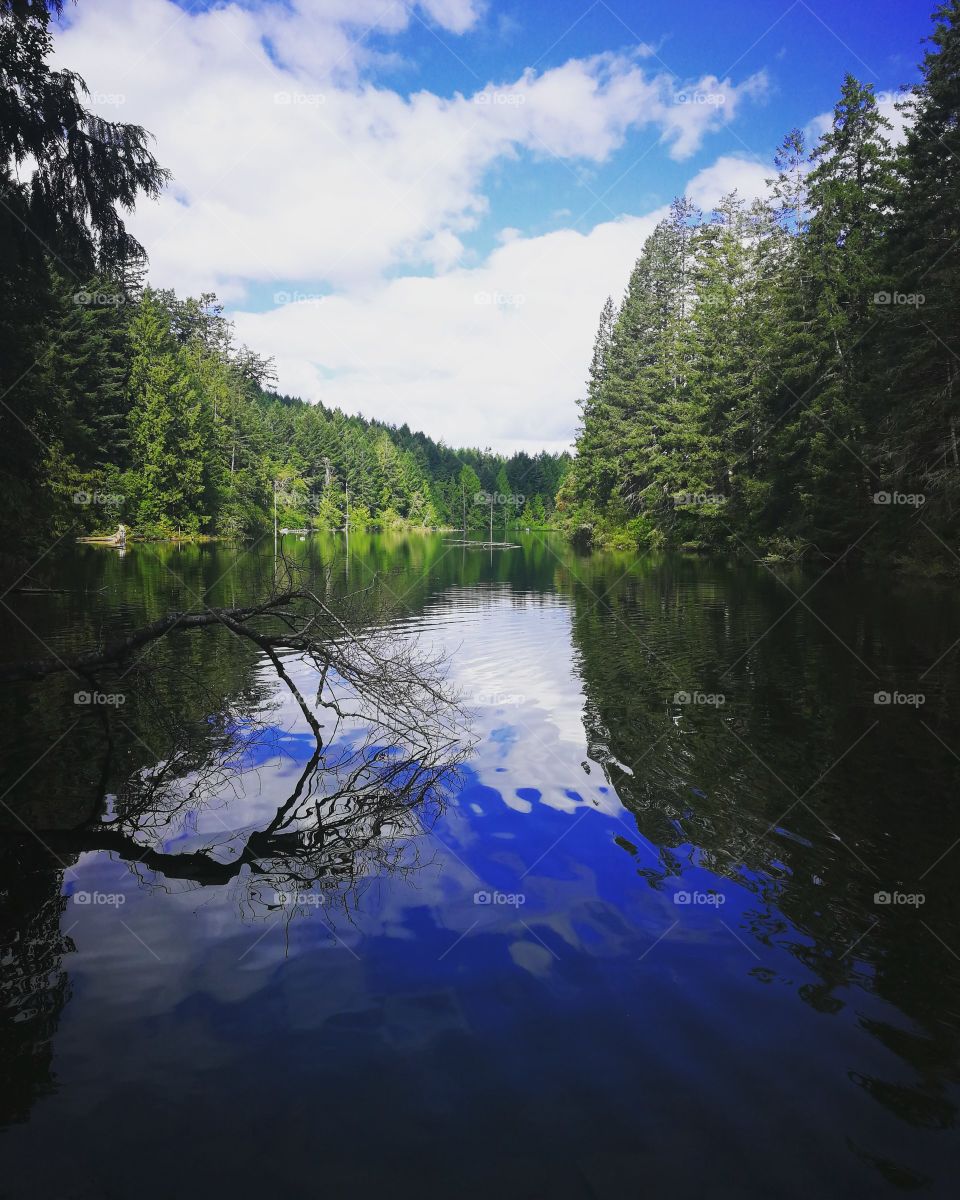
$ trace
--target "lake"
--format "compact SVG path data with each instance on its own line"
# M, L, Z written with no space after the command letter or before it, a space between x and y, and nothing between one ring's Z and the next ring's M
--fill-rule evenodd
M580 553L552 535L522 534L512 550L455 545L456 536L381 533L284 538L284 549L336 597L370 589L381 629L440 654L465 709L462 759L422 803L405 806L356 788L346 767L362 721L324 722L324 752L265 656L224 629L174 630L148 650L143 670L102 676L106 699L69 674L4 687L0 908L3 1196L68 1197L319 1194L604 1198L650 1194L785 1197L953 1196L960 1153L960 887L959 601L955 589L899 577L685 556ZM6 659L68 654L201 604L239 606L261 593L272 572L272 535L253 546L57 546L43 562L57 595L7 594L1 613ZM279 833L274 819L294 798L314 815ZM317 683L305 666L289 664L305 695Z

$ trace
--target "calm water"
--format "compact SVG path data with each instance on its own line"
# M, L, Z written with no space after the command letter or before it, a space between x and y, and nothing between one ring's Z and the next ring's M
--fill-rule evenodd
M442 537L357 536L292 542L291 553L320 569L333 593L376 584L397 634L445 650L476 741L448 797L376 824L365 797L340 797L337 822L318 815L351 750L352 726L333 728L321 761L299 709L263 659L224 630L171 634L153 649L156 674L110 681L124 701L110 712L75 702L72 676L4 688L0 927L2 970L0 1141L3 1196L95 1197L293 1194L542 1197L700 1196L829 1197L956 1194L960 1044L960 824L956 594L914 582L699 559L577 554L561 542L529 536L513 551L450 547ZM245 602L270 573L259 548L76 547L49 556L63 595L8 595L0 614L8 658L78 650L176 609ZM272 842L268 870L242 856L299 788L316 800L318 821Z

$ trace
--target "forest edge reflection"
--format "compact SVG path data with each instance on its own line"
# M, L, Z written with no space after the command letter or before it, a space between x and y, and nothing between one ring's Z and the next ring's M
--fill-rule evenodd
M920 927L915 909L875 907L876 891L911 889L956 840L955 821L941 796L956 770L911 710L872 707L875 682L817 620L800 609L757 643L787 606L775 579L718 561L658 559L639 564L596 555L585 559L528 545L522 556L430 555L429 544L369 541L369 570L393 555L418 582L410 604L419 613L436 603L481 605L490 646L508 673L531 669L536 657L495 636L494 625L524 614L525 637L549 610L561 615L555 639L571 649L589 765L611 782L624 809L615 829L616 854L630 854L650 893L656 927L633 929L634 961L677 915L683 923L642 961L655 978L685 964L694 984L702 970L689 953L717 915L755 950L761 963L743 952L743 971L773 998L772 983L786 984L821 1019L855 1021L902 1069L852 1070L849 1082L915 1130L953 1130L956 1032L950 1020L950 956ZM149 760L159 779L137 774L127 802L115 791L114 813L129 804L134 845L171 858L196 854L160 844L165 827L137 811L136 797L188 777L201 797L225 793L227 777L259 755L277 754L275 729L254 729L267 698L264 670L238 675L237 663L265 665L261 652L221 631L177 641L177 671L150 672L131 709L120 712L157 750L161 739L148 714L177 712L182 742ZM938 659L953 616L942 590L909 590L915 640L903 638L902 602L857 575L824 585L817 612L894 687L910 693L916 672ZM949 873L935 870L924 882L929 903L920 915L949 943L955 943L956 907ZM924 682L932 701L922 717L948 743L953 740L955 690L943 665ZM276 876L250 897L266 918L281 913L276 896L310 895L297 878ZM576 820L578 832L560 843L579 861L592 863L601 822ZM43 824L62 858L82 851L83 820ZM676 910L678 890L727 893L725 909ZM528 864L572 823L538 808L539 846ZM227 654L234 656L228 707L205 699ZM326 731L323 770L347 770L345 741ZM395 622L391 637L405 633L388 599L367 611L370 622ZM301 826L280 816L279 842L260 857L284 853ZM726 695L723 706L676 702L678 692ZM524 730L534 719L529 705L508 713L503 726ZM888 835L903 822L902 797L910 792L910 828L897 840ZM293 810L325 790L306 781ZM184 795L173 790L160 806L179 813ZM84 710L84 725L102 730L102 713ZM214 851L215 870L234 869L234 860ZM755 642L755 647L720 686L718 679ZM190 658L188 648L216 648L210 659ZM876 1169L891 1175L902 1169L902 1157ZM118 830L115 817L97 825L106 836ZM274 814L252 833L269 836ZM303 742L298 777L310 761ZM310 687L297 675L293 682L305 696ZM791 790L807 800L795 807Z

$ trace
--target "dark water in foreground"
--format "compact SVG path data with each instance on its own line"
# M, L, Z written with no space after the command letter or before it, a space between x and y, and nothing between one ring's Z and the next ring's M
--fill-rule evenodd
M328 563L327 588L352 591L381 571L397 634L447 649L477 743L445 805L371 824L366 799L340 798L344 822L301 829L273 851L266 873L233 861L298 788L316 746L298 709L263 659L226 632L172 633L156 646L157 681L118 680L109 730L96 706L75 703L72 677L3 689L0 866L0 1195L15 1197L364 1195L576 1197L668 1196L859 1197L956 1194L960 1044L960 885L958 598L948 590L897 580L700 560L576 554L561 543L528 536L514 551L450 548L442 539L384 536L338 540L293 544L301 560ZM178 608L242 602L263 578L262 549L133 547L124 555L91 546L52 554L54 576L70 595L7 595L0 613L7 657L70 652ZM323 798L349 750L351 729L339 730L305 786Z

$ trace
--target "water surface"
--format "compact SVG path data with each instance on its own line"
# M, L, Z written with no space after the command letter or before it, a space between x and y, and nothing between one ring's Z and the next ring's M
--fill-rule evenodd
M958 601L949 589L898 579L690 558L577 553L558 540L525 534L511 551L451 546L446 538L381 534L287 540L287 549L338 595L373 585L396 636L443 650L467 708L470 751L449 796L371 825L365 799L345 795L340 841L308 883L256 871L242 851L301 786L322 799L350 756L353 728L332 726L322 761L298 707L264 658L223 630L171 634L155 647L156 677L112 681L124 699L109 714L74 700L86 685L69 676L4 688L0 908L3 1195L69 1197L278 1194L281 1188L358 1194L613 1197L647 1194L789 1197L953 1194L960 1142L957 1129L960 950L957 676ZM0 612L7 657L69 653L177 610L242 603L270 579L272 544L249 547L80 547L54 551L51 571L65 595L8 595ZM316 829L291 840L291 856L317 854Z

